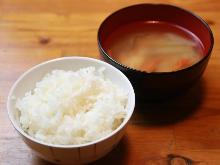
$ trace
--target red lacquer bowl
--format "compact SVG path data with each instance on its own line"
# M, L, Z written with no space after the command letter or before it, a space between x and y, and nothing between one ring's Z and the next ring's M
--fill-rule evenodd
M99 28L98 33L98 45L102 58L106 61L122 71L130 80L135 90L137 100L155 100L167 98L171 96L178 94L192 86L196 82L197 82L203 73L208 63L214 43L214 38L211 30L207 23L203 19L189 11L178 7L166 4L137 4L139 5L130 6L119 10L115 12L106 18L102 23ZM161 21L171 23L186 29L198 37L201 41L204 48L204 57L198 62L191 66L181 70L169 72L155 72L149 73L131 68L120 63L107 53L107 49L104 44L109 35L116 29L126 24L131 23L137 21Z

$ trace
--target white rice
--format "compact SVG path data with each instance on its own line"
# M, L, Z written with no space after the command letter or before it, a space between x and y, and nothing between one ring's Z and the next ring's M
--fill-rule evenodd
M101 138L109 134L119 126L127 114L126 109L128 94L118 86L104 77L104 67L98 70L93 67L87 67L74 72L75 71L54 70L43 77L41 81L37 82L34 90L27 92L23 98L18 98L16 102L16 107L20 113L20 123L23 130L33 137L41 141L53 144L61 144L65 145L70 144L81 144L93 141Z

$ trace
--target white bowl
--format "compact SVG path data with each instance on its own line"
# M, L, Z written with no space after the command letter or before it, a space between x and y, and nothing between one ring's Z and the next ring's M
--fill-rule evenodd
M8 97L7 104L8 114L11 121L16 130L20 133L25 143L40 157L48 161L59 164L82 164L91 162L98 159L102 157L112 150L118 143L124 134L125 132L125 128L134 110L135 100L135 96L133 88L130 82L126 76L121 72L117 69L110 65L104 62L99 60L86 57L64 57L45 62L35 66L26 72L16 81L11 89ZM120 126L109 135L95 141L88 143L80 145L62 145L48 144L40 141L32 137L23 131L20 126L18 110L15 107L15 101L12 97L23 97L26 92L34 88L37 81L41 80L44 75L52 70L56 69L71 70L78 70L79 68L88 67L88 66L101 67L106 67L105 76L113 82L118 85L129 93L127 108L128 112L126 117Z

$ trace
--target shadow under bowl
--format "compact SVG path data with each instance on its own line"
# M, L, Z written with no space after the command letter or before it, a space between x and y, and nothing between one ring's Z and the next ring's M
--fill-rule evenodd
M137 101L155 100L159 100L171 97L181 93L190 87L199 80L203 73L208 63L214 43L214 38L211 30L207 23L202 19L198 16L184 9L175 6L164 4L137 4L139 5L130 6L119 10L115 12L106 18L102 23L99 28L98 33L98 45L100 53L103 59L107 62L119 69L128 77L132 84L135 90ZM115 60L112 56L107 53L107 48L103 45L112 32L124 25L138 21L161 21L173 24L183 28L192 33L199 38L204 48L204 57L198 62L191 66L181 70L168 72L153 72L149 73L131 68L122 64Z

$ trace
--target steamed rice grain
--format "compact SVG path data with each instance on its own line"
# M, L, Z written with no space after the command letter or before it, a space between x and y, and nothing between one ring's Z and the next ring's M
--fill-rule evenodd
M126 116L126 108L128 93L104 77L104 68L98 69L94 67L88 67L75 71L54 70L46 75L45 75L41 81L37 82L34 90L27 92L23 98L18 98L16 102L16 107L20 113L20 123L23 130L33 137L41 141L53 144L81 144L93 141L101 138L109 134L118 127Z

